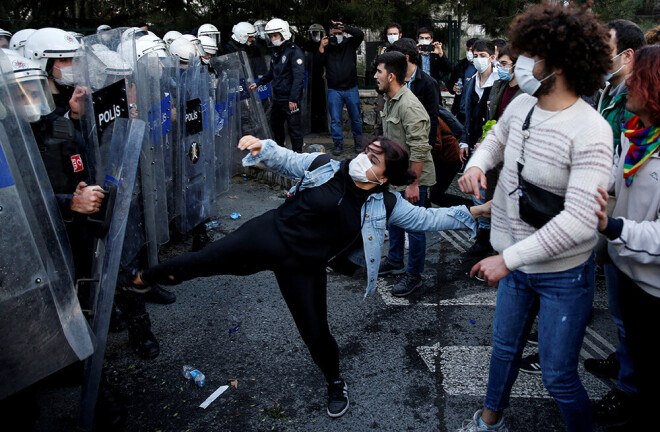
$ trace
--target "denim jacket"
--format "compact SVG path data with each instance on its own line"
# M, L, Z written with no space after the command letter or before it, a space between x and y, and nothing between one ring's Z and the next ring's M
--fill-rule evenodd
M273 140L263 140L262 151L254 158L250 153L242 160L243 166L251 166L261 162L266 166L293 177L302 178L301 190L322 185L333 177L340 168L340 162L334 160L310 172L306 170L320 153L299 154L278 145ZM428 209L412 205L397 192L393 192L397 200L388 222L410 231L434 231L458 229L469 229L473 238L476 234L477 225L466 206L447 208ZM369 196L361 211L363 223L361 232L364 248L363 263L366 264L368 281L365 297L374 295L387 223L387 216L383 193L376 193ZM290 192L295 192L296 186Z

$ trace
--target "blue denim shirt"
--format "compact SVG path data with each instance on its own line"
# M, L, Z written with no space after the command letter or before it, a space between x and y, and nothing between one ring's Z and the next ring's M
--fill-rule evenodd
M299 154L278 145L273 140L264 140L261 152L255 158L250 154L243 158L243 166L251 166L261 162L266 166L293 177L302 178L301 190L322 185L333 177L340 168L340 162L334 160L310 172L306 170L320 153ZM458 229L469 229L473 238L476 234L477 225L466 206L446 208L429 209L412 205L397 192L393 192L398 199L390 216L389 222L407 230L418 231L434 231ZM362 234L364 249L362 256L350 256L351 261L366 264L368 281L365 297L374 295L387 223L387 217L383 194L379 192L369 196L361 211L363 221ZM294 194L296 186L289 191Z

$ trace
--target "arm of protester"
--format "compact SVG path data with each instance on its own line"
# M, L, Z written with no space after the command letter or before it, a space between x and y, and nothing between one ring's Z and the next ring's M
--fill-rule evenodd
M242 150L250 150L249 154L243 158L242 162L243 166L253 166L259 163L293 177L300 178L304 176L306 170L320 153L306 153L300 154L280 146L271 139L261 140L253 136L245 136L239 141L238 148Z
M597 197L597 201L600 207L596 212L599 219L598 230L607 237L619 256L631 259L641 264L660 265L660 216L654 220L646 221L635 221L619 217L618 218L608 217L607 212L607 204L608 194L603 188L599 188Z
M414 231L438 231L458 229L468 229L473 239L476 235L477 227L476 218L481 217L489 217L490 213L490 202L479 206L473 206L469 209L465 206L458 206L447 208L431 208L427 209L423 207L415 206L403 198L400 194L395 192L397 196L397 202L390 216L389 223L396 225L404 229Z
M349 34L353 37L349 38L349 43L350 43L356 48L361 44L364 39L364 35L365 36L363 31L357 28L349 26L345 26L344 29L345 33Z

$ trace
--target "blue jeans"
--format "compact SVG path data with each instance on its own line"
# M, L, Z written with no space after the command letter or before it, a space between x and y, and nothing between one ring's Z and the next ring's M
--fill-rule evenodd
M593 430L591 409L588 395L578 376L579 355L594 295L595 281L595 260L593 254L585 263L563 272L528 274L518 271L513 271L499 283L493 331L493 345L485 407L493 411L500 412L508 407L510 392L518 373L523 349L538 309L539 351L543 383L558 404L568 431L583 432Z
M619 288L617 270L616 266L612 263L608 263L603 265L605 275L608 298L608 305L612 319L617 328L619 343L616 352L616 357L620 364L617 388L625 393L633 395L637 393L637 386L634 380L634 371L633 362L626 339L626 334L621 314L621 308L619 298Z
M389 246L388 259L395 262L403 262L405 242L405 233L408 232L409 242L409 254L408 259L407 272L414 275L421 275L424 270L426 247L426 232L408 231L394 225L388 224L389 236ZM424 207L428 188L425 186L419 186L419 195L420 199L413 205L417 206Z
M361 146L360 137L362 137L362 121L358 88L357 86L347 90L338 90L328 88L328 108L331 118L331 134L335 145L343 146L342 115L344 103L345 104L351 121L352 132L356 147Z

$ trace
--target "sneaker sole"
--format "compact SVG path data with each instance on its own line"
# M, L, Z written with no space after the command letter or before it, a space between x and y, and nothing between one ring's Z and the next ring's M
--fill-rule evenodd
M414 292L417 288L421 287L423 283L420 281L421 282L413 287L413 288L406 292L400 293L396 293L392 292L392 295L398 297L403 297L409 295Z
M326 410L329 417L330 416L332 418L337 418L343 416L347 411L350 405L350 400L347 400L347 404L345 408L341 411L338 413L331 413L328 409Z
M399 275L405 273L405 267L404 267L400 269L389 270L381 272L378 273L379 276L392 275Z

